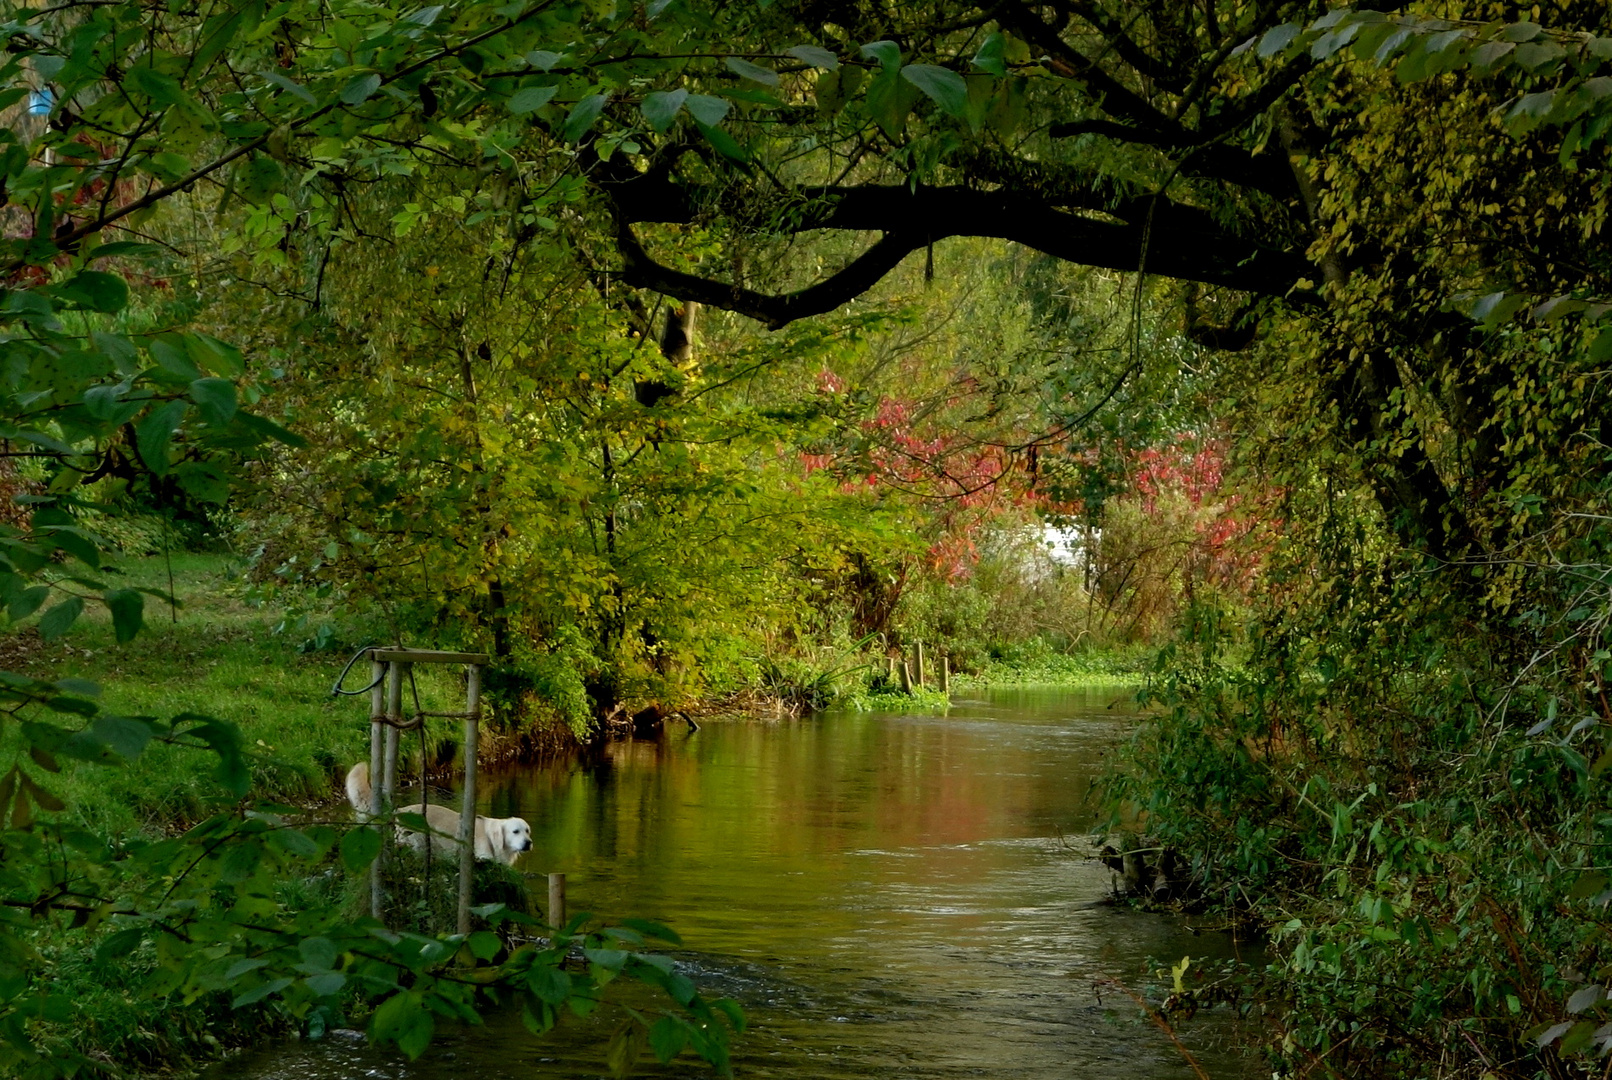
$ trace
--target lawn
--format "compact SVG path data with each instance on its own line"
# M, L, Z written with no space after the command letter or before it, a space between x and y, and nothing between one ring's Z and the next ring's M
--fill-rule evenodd
M98 684L106 711L168 719L188 711L237 723L253 756L254 795L305 804L337 797L345 766L368 755L368 697L333 697L330 688L346 660L346 655L298 652L299 636L274 632L281 613L250 604L239 560L227 555L174 555L171 570L177 609L148 597L145 630L130 643L117 644L105 610L90 610L64 638L45 643L31 627L14 628L0 638L0 666L39 678L77 677ZM201 752L154 744L133 764L110 767L63 762L63 774L48 780L90 830L115 836L142 830L167 830L195 819L221 792L209 775L215 759ZM425 709L444 711L464 707L455 672L422 669L418 680ZM168 590L170 567L162 557L122 563L124 583ZM14 726L0 735L0 750L16 752L19 739ZM358 664L347 686L362 687L368 677L368 664Z

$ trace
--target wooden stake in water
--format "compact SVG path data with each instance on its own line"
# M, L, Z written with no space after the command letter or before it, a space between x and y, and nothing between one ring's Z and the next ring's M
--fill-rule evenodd
M918 687L924 687L927 683L927 677L923 642L921 640L916 643L915 651L917 680Z
M476 791L479 744L479 729L481 666L472 664L468 667L466 711L464 718L464 789L459 827L460 853L459 882L457 909L457 932L462 935L470 933L470 911L474 870L474 830L476 811Z
M949 680L950 676L949 661L949 656L943 654L940 672L940 689L943 694L949 696Z
M903 692L910 694L912 691L912 682L911 669L910 665L904 656L903 656L900 662L900 667L901 685Z
M548 878L548 901L550 925L556 930L562 929L567 921L566 902L566 875L562 873L549 873Z
M373 820L381 815L381 786L375 781L382 773L387 726L383 722L386 705L386 688L385 681L388 665L372 655L371 726L371 747L369 773L371 784L369 814ZM384 889L381 864L378 858L371 863L371 913L374 918L381 919L384 900Z
M388 662L385 715L388 721L385 734L385 749L380 780L382 808L387 813L396 808L397 769L400 735L398 725L401 721L402 709L402 685L404 665L396 660Z

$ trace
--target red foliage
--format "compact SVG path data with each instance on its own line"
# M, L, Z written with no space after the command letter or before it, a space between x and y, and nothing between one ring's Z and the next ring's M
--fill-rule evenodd
M1266 512L1277 494L1274 490L1247 501L1240 494L1224 492L1226 444L1220 439L1194 440L1182 436L1172 445L1145 448L1130 455L1133 462L1129 486L1146 514L1157 514L1161 498L1174 494L1182 496L1198 512L1191 516L1195 531L1193 566L1201 578L1245 594L1251 589L1281 521Z

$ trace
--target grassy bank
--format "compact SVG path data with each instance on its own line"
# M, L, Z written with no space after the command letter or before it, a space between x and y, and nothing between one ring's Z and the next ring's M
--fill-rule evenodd
M182 713L201 713L238 724L248 750L253 797L302 807L313 819L348 820L340 779L349 763L368 756L369 697L332 697L330 690L346 656L299 653L297 637L274 632L280 614L247 603L235 560L227 556L186 554L171 559L172 585L178 608L148 600L146 630L129 643L118 644L104 610L89 611L65 637L47 643L30 626L0 636L0 667L41 678L87 680L101 686L100 703L109 714L170 719ZM35 1022L35 1034L57 1062L75 1061L86 1075L166 1074L213 1059L233 1048L293 1034L305 1024L271 1001L233 1008L230 993L209 993L191 1001L176 992L154 937L128 952L106 950L107 937L126 924L109 921L80 930L77 921L57 916L34 919L26 937L41 959L58 1012ZM53 818L127 856L235 803L213 775L218 759L212 754L152 742L133 762L87 763L64 758L41 782L67 806ZM279 880L269 896L281 919L318 920L360 911L366 894L331 858ZM464 708L458 671L423 668L417 672L422 706L433 712ZM171 566L160 558L127 561L122 582L167 591ZM162 886L136 855L120 863L114 888L125 894ZM16 723L0 733L0 747L14 757L27 755ZM355 689L368 681L367 664L346 680ZM440 720L438 736L451 736L454 723Z
M953 688L975 688L993 686L1133 686L1144 682L1154 662L1156 651L1145 647L1092 648L1070 653L1057 651L1038 639L1021 645L996 651L975 670L953 674Z
M101 704L111 713L168 719L188 711L238 723L251 753L254 795L301 803L335 797L343 769L368 754L368 699L331 696L330 687L346 658L328 654L299 655L294 637L274 634L275 615L244 602L234 558L214 555L176 555L171 562L177 609L148 599L146 630L129 643L117 644L104 611L92 609L64 638L46 643L30 628L0 638L0 666L38 677L86 679L102 687ZM195 819L218 793L207 756L152 744L135 764L117 768L67 766L55 782L82 826L109 837L169 829ZM422 669L417 675L425 709L447 711L464 703L455 673ZM170 569L162 558L126 562L126 580L130 585L168 589ZM19 736L10 728L0 742L0 749L16 752ZM349 686L363 686L368 669L349 677Z

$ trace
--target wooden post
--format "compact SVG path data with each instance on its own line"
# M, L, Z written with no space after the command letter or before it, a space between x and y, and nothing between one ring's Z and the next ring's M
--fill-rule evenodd
M941 659L940 678L940 689L943 694L949 696L949 680L950 676L949 661L949 655L943 655Z
M918 640L915 648L917 684L920 688L926 685L927 677L923 642Z
M385 715L386 699L385 677L388 665L372 656L371 679L371 746L369 770L371 788L369 814L372 819L381 816L381 790L378 781L383 767L386 725L379 719ZM378 859L371 862L370 877L372 918L381 919L384 900L384 890L381 863Z
M386 694L386 716L391 722L386 726L385 739L385 752L382 769L381 784L383 809L388 812L396 809L397 760L399 752L400 732L396 724L401 721L403 664L394 660L388 663Z
M897 675L896 668L896 658L888 655L885 657L886 663L886 673L888 681L893 684L896 680Z
M900 678L902 691L910 694L912 690L911 668L904 655L900 662Z
M466 709L464 724L464 792L459 826L460 858L457 915L457 932L462 935L470 933L470 912L474 866L474 828L476 812L476 791L479 744L479 724L481 668L478 664L468 667Z
M562 873L549 873L548 880L549 924L557 931L563 928L567 920L566 905L566 875Z

